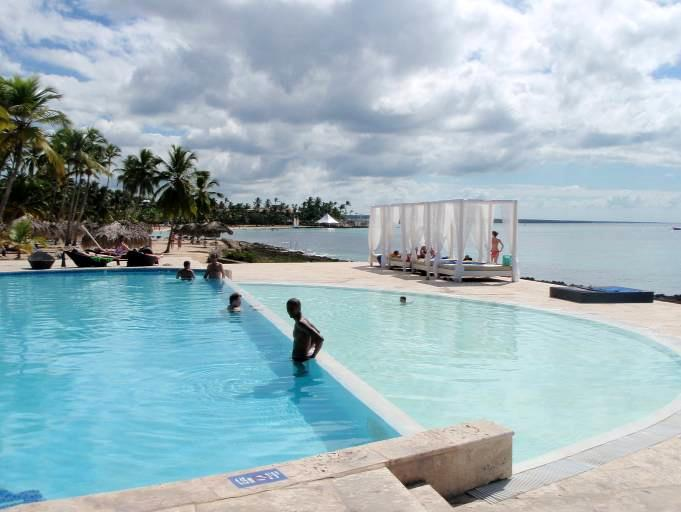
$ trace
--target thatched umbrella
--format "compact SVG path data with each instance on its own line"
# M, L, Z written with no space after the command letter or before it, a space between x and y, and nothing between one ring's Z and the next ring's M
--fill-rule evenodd
M94 231L93 235L97 242L104 249L113 248L122 241L131 246L147 246L151 245L151 231L147 225L125 221L118 221L105 225ZM84 239L83 245L90 245L91 241Z
M24 221L29 221L31 226L31 232L32 236L40 237L45 238L56 238L52 236L53 232L50 228L50 223L48 222L37 219L30 215L25 215L15 220L15 222Z
M201 234L200 225L195 223L187 223L177 227L174 232L177 234L185 236L197 236Z
M65 240L68 222L64 221L55 223L50 223L51 231L47 238L49 238ZM74 240L85 236L84 226L80 224L76 223L71 223L71 235Z
M233 234L233 231L226 225L222 223L215 221L214 221L201 225L201 231L203 235L213 237L218 236L222 233L225 232L231 235Z

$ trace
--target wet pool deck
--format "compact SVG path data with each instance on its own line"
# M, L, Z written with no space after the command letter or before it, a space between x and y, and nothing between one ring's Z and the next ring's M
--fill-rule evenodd
M681 305L655 301L651 304L578 304L549 298L549 284L526 281L512 283L506 280L458 283L430 280L418 275L384 270L361 263L295 263L291 264L246 264L225 266L231 269L236 282L251 282L316 284L393 291L406 294L425 293L490 301L544 309L610 323L646 334L681 352ZM494 504L481 501L466 503L461 499L457 508L463 512L488 512L511 510L597 511L612 510L681 510L681 438L675 436L665 441L619 458L588 471L530 491ZM0 261L0 272L17 270L26 267L26 262ZM33 510L56 510L47 504L25 507ZM123 503L119 508L112 503L112 508L102 508L97 510L128 510ZM198 509L190 505L176 510L190 512ZM182 262L167 258L165 264L177 265ZM193 268L204 268L204 263L193 261ZM341 510L361 510L349 507Z

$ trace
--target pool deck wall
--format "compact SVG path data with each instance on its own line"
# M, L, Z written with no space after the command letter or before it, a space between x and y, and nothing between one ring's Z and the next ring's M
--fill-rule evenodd
M458 495L466 490L511 476L512 431L491 422L478 421L386 440L306 458L291 462L173 483L62 500L55 500L19 506L12 509L23 512L229 512L281 511L370 512L426 511L418 497L411 495L406 486L427 486L425 499L432 501L440 497L440 505L447 505L442 496ZM288 478L240 489L229 479L247 473L275 469ZM430 488L437 494L426 493Z

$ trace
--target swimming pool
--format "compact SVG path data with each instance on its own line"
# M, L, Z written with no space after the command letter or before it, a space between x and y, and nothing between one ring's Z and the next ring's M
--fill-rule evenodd
M174 274L157 270L104 270L12 275L0 275L0 489L15 494L34 489L47 499L147 485L273 463L395 436L396 432L315 363L305 375L296 374L290 360L291 345L284 335L258 312L246 305L240 314L228 314L225 309L231 288L200 279L192 283L175 281Z
M596 322L525 308L476 301L412 294L407 305L401 306L395 293L325 287L246 284L242 287L285 319L284 303L290 297L299 297L303 303L303 311L321 330L326 339L324 349L363 380L425 427L432 428L482 418L495 421L514 430L514 462L522 462L607 432L645 417L677 398L681 392L681 358L669 349L639 334Z

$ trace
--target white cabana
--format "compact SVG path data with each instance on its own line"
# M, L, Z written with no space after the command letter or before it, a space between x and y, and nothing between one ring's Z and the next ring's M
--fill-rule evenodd
M338 224L338 221L331 216L327 213L320 219L315 223L319 224Z
M417 261L417 249L423 246L427 247L425 262L426 274L434 273L437 278L441 266L442 272L459 280L465 276L478 277L489 275L511 276L514 282L519 279L517 255L517 225L518 221L517 200L471 200L457 199L453 200L419 203L408 203L376 206L371 208L370 222L368 239L370 264L377 260L377 252L382 255L380 261L382 267L388 266L393 247L393 238L400 237L399 247L404 269L408 258L413 263ZM511 265L490 264L492 230L500 231L504 245L504 253L511 258ZM476 266L465 266L464 257L470 254L476 255ZM501 219L501 224L494 228L495 217ZM395 230L399 223L399 235Z

